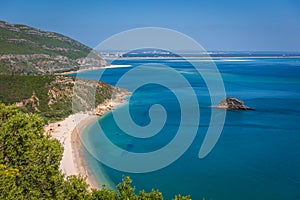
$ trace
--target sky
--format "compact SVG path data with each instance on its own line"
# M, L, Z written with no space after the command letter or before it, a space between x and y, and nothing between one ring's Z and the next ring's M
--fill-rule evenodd
M45 0L13 0L7 1L1 0L0 13L0 19L12 23L24 24L48 31L53 31L66 35L79 41L93 48L104 40L113 35L133 28L152 27L159 27L172 29L187 35L195 40L207 50L238 51L296 51L300 52L300 1L296 0L183 0L90 0L81 1Z

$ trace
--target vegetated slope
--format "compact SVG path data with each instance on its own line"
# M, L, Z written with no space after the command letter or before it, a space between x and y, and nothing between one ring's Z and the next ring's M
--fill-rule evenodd
M101 55L90 48L70 38L60 34L41 30L24 25L12 24L2 21L0 21L0 73L37 74L52 73L67 72L65 71L77 70L81 67L90 67L89 63L93 63L94 67L106 66L106 62L102 59ZM88 56L89 54L89 58L85 58Z
M36 113L43 117L47 121L55 121L66 117L72 113L72 98L80 99L80 101L74 101L76 102L80 102L81 105L74 105L75 111L76 112L89 108L92 109L95 103L96 106L105 100L111 98L113 92L126 92L126 90L118 88L102 82L83 80L79 80L77 79L75 84L75 77L71 77L51 75L36 76L26 75L0 75L0 102L7 104L15 104L20 108L26 112L31 112ZM73 88L76 84L77 91L79 87L80 92L73 93ZM81 108L83 104L85 108Z

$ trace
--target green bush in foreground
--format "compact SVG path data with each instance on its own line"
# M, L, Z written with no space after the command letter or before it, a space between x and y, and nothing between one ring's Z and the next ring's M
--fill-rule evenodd
M92 189L92 191L88 190L88 185L83 177L71 176L65 177L59 169L60 161L62 157L63 149L58 140L52 138L48 135L44 134L43 122L37 115L33 114L23 113L14 106L6 106L0 103L0 199L14 199L18 200L39 199L78 200L84 199L91 200L163 200L163 194L157 190L153 190L148 193L144 191L135 192L135 187L131 186L132 180L128 177L123 177L122 182L117 185L117 191L108 189L104 186L101 190ZM176 200L189 200L190 196L181 196L179 195L173 198Z

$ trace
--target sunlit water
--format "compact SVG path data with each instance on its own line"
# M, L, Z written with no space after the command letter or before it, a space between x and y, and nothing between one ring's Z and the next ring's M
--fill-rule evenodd
M209 94L204 82L190 65L183 61L175 59L148 59L117 60L114 64L127 64L133 67L150 62L168 65L179 71L191 84L197 95L200 107L201 116L199 130L193 143L180 159L168 166L160 170L148 173L136 174L117 171L101 164L86 152L86 156L92 171L100 183L115 184L121 181L122 175L130 175L137 190L142 189L149 191L153 188L158 188L169 199L178 193L185 194L190 194L193 199L209 199L230 200L277 199L300 199L300 69L300 59L292 58L254 58L217 59L216 63L222 75L225 85L227 96L234 96L243 100L245 104L256 109L256 111L228 111L225 124L220 139L212 151L203 159L198 159L198 154L209 124L211 109L211 104ZM96 132L96 121L87 128L83 139L88 148L98 150L102 143L99 134L105 134L114 143L125 150L135 152L147 152L159 149L172 140L177 131L180 118L178 103L173 93L167 89L154 84L145 86L136 91L129 100L132 118L138 124L142 126L149 123L148 111L150 106L158 103L164 106L168 113L167 123L157 136L147 139L134 138L125 134L115 123L111 113L106 114L98 121L105 133ZM121 68L107 69L101 79L106 82L115 85L119 77L132 68ZM97 79L97 71L81 73L81 76L90 79Z

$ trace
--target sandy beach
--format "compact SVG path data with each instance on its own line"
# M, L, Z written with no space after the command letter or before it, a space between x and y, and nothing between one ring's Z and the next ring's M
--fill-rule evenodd
M78 134L81 134L86 126L94 120L95 120L99 117L96 115L87 114L81 113L76 113L78 114L73 114L68 117L62 121L49 124L46 128L45 127L46 132L50 133L52 137L58 139L64 148L63 156L61 162L60 166L60 170L67 176L74 175L78 175L87 177L87 181L89 185L93 188L98 188L98 186L87 173L85 160L82 154L83 148Z
M61 75L65 75L78 73L88 71L98 70L102 69L117 68L122 68L131 67L131 65L106 65L108 66L98 67L92 67L76 70L78 71L72 71L60 73L57 74Z
M73 164L75 168L75 171L76 175L84 176L87 177L87 182L90 186L90 188L101 188L101 187L94 178L94 176L89 170L88 164L87 163L84 157L84 148L85 148L82 144L81 140L80 135L84 133L84 129L92 122L98 119L100 117L96 115L90 115L85 118L81 120L80 115L79 118L80 122L76 123L77 124L75 128L73 130L71 134L71 144L73 160ZM62 162L62 167L66 166ZM79 119L75 119L76 122ZM79 116L75 116L75 118L77 117Z
M83 146L80 138L80 134L83 134L85 128L92 122L111 110L114 109L123 104L126 103L126 98L130 93L120 93L117 97L113 102L109 99L106 100L95 108L94 112L84 113L79 113L73 114L61 121L49 124L45 127L45 131L51 135L54 138L58 139L64 148L63 156L61 162L60 166L60 170L67 176L74 175L78 175L82 176L87 177L87 182L90 186L90 188L101 188L101 186L95 179L93 174L88 170L88 166L86 161L84 157L84 146Z

